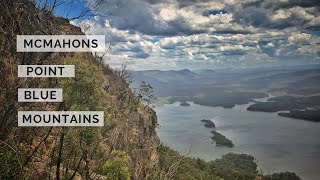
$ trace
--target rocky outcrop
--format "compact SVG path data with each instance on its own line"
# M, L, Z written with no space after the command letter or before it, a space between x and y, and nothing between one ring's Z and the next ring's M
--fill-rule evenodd
M0 109L0 142L10 142L10 147L15 147L14 151L7 148L7 144L0 143L0 153L7 155L0 157L9 163L10 172L2 177L28 178L32 179L36 177L46 179L50 176L53 180L60 171L61 177L71 177L75 169L78 172L73 175L79 179L86 179L94 177L101 177L101 167L109 157L111 151L116 150L125 151L131 158L130 170L132 179L143 179L145 172L158 165L158 155L157 150L160 142L155 130L157 123L156 113L151 109L143 107L136 99L125 80L115 74L112 69L97 62L95 57L90 53L16 53L16 35L32 34L45 35L83 34L80 28L69 24L69 20L53 16L51 12L37 9L30 0L3 0L0 9L1 32L0 37L0 48L1 52L0 73L0 101L2 105ZM66 57L74 57L83 59L85 63L103 70L105 82L100 82L106 85L106 102L111 106L107 108L105 115L106 119L105 127L99 130L98 136L93 136L91 141L83 144L79 131L75 128L63 128L59 127L49 128L23 128L17 127L17 110L28 110L47 111L58 110L60 104L50 103L18 103L16 99L17 95L17 88L23 88L34 87L53 88L57 86L57 80L50 78L17 78L17 64L63 64ZM61 161L59 171L56 164L57 160ZM20 154L18 160L16 154Z

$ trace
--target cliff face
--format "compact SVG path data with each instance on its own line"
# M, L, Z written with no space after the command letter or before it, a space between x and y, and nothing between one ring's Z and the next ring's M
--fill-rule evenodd
M133 174L135 179L140 179L146 176L148 171L157 166L158 162L158 154L157 152L160 142L155 130L157 123L156 113L151 109L140 104L136 104L136 98L132 93L127 83L122 79L113 75L108 75L108 92L112 97L111 103L113 107L116 107L119 112L116 118L119 119L113 128L109 130L108 139L108 143L112 149L118 149L123 150L129 154L133 162L132 167L134 171Z
M115 150L123 151L130 156L129 168L131 179L142 179L147 171L158 165L158 158L157 149L160 143L155 130L157 123L155 112L151 109L143 106L131 91L125 80L116 75L114 71L107 66L97 63L96 59L91 53L16 53L16 35L25 35L30 34L45 35L82 34L80 28L69 24L67 19L55 17L49 12L35 8L34 4L26 0L3 0L0 9L0 51L0 93L0 100L1 104L0 111L0 151L1 155L0 164L7 163L7 166L0 170L0 179L17 179L30 178L34 179L53 178L61 179L68 177L79 179L103 179L102 165L111 157L111 152ZM60 103L17 103L17 88L50 88L62 86L60 80L52 78L17 78L17 65L22 64L64 64L68 58L81 60L80 62L95 69L103 74L101 85L104 97L98 100L107 105L100 108L105 112L105 121L106 127L90 131L90 141L83 139L82 132L89 129L63 128L23 128L17 127L17 114L18 110L41 111L60 110ZM76 75L90 78L93 72L84 75L80 73ZM81 89L75 90L83 93Z
M153 114L145 113L130 113L130 118L126 118L123 122L110 131L109 145L113 148L123 150L128 153L133 161L133 174L135 179L142 179L142 177L146 176L148 171L157 166L158 160L158 155L157 150L159 143L158 137L156 135L155 130L155 126L156 118Z

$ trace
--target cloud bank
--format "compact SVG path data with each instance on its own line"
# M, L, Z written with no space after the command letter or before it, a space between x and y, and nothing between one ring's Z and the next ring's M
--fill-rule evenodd
M320 4L318 0L244 0L240 2L235 0L196 0L103 0L98 11L108 15L93 18L82 21L79 25L89 34L105 34L108 42L114 43L108 64L116 66L122 63L128 63L135 69L178 69L189 68L193 69L208 68L220 68L229 67L238 68L305 64L320 63Z

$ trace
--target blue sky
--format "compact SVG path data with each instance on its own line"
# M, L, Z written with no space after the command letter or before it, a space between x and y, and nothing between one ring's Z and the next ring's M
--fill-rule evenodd
M87 34L106 34L107 41L113 44L106 61L114 67L126 63L136 70L151 69L166 69L237 68L284 66L320 63L320 4L318 0L224 0L199 0L195 1L191 0L102 0L99 8L94 10L101 16L82 19L72 23L76 24L85 29ZM71 0L58 8L56 13L63 16L70 10L69 17L74 16L84 7L88 4L94 4L97 0L83 0L77 1Z

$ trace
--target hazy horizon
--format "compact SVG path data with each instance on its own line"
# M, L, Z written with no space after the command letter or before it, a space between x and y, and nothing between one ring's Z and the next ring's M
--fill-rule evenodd
M295 65L279 66L261 67L249 67L243 68L239 67L235 67L217 68L197 68L193 69L191 68L173 69L146 69L140 70L132 69L135 71L172 71L170 70L177 71L188 70L192 71L203 70L246 70L263 69L300 69L316 69L320 68L320 63L316 63L318 64L311 64ZM316 67L311 67L314 66Z

